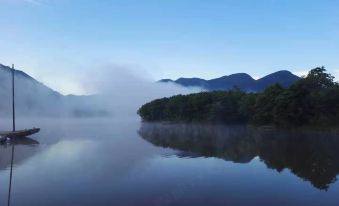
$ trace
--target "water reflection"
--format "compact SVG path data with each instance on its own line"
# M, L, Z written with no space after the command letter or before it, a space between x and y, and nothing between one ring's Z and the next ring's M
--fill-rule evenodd
M39 126L44 130L32 138L34 142L28 143L21 142L15 145L11 205L15 206L34 205L55 206L118 205L122 206L139 205L155 206L162 205L279 205L338 205L339 183L332 184L328 191L316 189L288 171L279 173L267 168L265 164L279 171L283 168L292 168L302 176L309 171L309 167L302 171L298 168L309 164L303 156L304 163L297 159L293 162L293 155L297 154L294 148L290 149L293 141L285 141L282 133L243 127L202 126L172 125L140 125L140 119L86 119L39 121ZM11 145L0 145L1 168L0 173L0 205L6 205L10 173ZM327 158L336 158L335 133L326 136L329 142L312 143L308 133L297 137L305 143L294 144L295 148L305 144L308 149L302 147L298 152L306 156L309 150L323 154L320 148L329 153ZM325 172L332 181L336 170L335 160L329 160L330 166L322 166L313 155L311 160L327 170ZM329 184L324 173L319 180L322 184ZM291 152L290 157L285 154L289 148ZM137 135L139 130L145 139ZM155 146L148 141L155 142L159 147ZM33 144L37 139L40 144ZM260 162L258 156L266 163ZM32 120L26 122L32 125ZM234 164L230 161L236 162L241 164ZM328 145L334 148L328 149ZM334 170L334 174L328 172Z
M11 195L12 189L13 171L14 161L15 149L16 145L26 145L24 146L31 145L37 145L40 143L39 142L33 139L29 138L11 138L10 142L4 141L6 142L2 141L1 145L2 147L0 151L1 151L0 168L7 168L9 165L10 167L9 185L8 188L7 205L10 206ZM26 150L22 150L20 146L18 151L19 157L19 161L21 161L30 156L25 152L21 152L24 151L28 151Z
M257 156L265 163L267 167L280 172L285 169L289 169L294 174L306 181L309 181L315 188L327 190L331 183L335 182L337 174L339 174L339 132L335 130L330 131L302 130L287 130L267 128L257 128L242 126L234 126L230 127L224 126L172 124L159 124L143 123L140 129L139 133L142 138L157 146L179 150L177 157L215 157L230 161L237 163L247 163Z
M39 145L39 142L33 139L29 138L16 138L9 141L11 142L5 143L1 143L0 146L0 170L4 170L10 167L11 163L11 158L12 154L11 154L13 144L15 147L15 156L13 164L15 165L23 162L27 159L34 155L37 151L37 147L35 147Z

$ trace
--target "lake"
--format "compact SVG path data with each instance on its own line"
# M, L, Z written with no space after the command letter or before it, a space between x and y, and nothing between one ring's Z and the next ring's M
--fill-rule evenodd
M243 126L233 126L189 124L143 123L137 118L111 119L99 119L58 119L54 120L44 119L18 120L18 128L37 126L41 127L41 132L28 139L16 142L15 147L11 196L11 205L16 206L27 205L42 206L133 205L250 205L339 205L339 184L336 180L339 170L339 130L326 131L286 129L258 128ZM7 205L9 178L11 162L11 145L3 144L0 148L0 205ZM10 128L10 122L1 121L1 129Z

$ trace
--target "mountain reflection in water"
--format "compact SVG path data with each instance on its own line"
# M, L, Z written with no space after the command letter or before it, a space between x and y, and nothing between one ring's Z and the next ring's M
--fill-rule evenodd
M294 174L306 181L309 181L315 188L326 190L329 188L330 184L335 182L337 174L339 174L339 130L321 131L305 129L286 129L258 128L243 126L200 125L188 124L143 123L139 131L140 136L144 139L157 146L179 150L177 157L215 157L230 161L237 163L249 163L253 158L258 157L265 163L267 167L280 172L285 169L289 169Z

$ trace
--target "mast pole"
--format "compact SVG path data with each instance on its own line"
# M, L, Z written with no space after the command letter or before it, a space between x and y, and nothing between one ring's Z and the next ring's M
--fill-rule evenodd
M13 172L14 154L14 148L15 144L14 142L12 143L11 158L10 176L9 185L8 198L7 205L10 206L11 196L12 180ZM15 98L14 87L14 64L12 64L12 103L13 121L13 133L15 130L15 101L14 96Z
M12 112L13 118L12 116L13 123L13 127L12 128L14 133L15 129L15 93L14 89L15 91L14 84L14 64L12 64Z

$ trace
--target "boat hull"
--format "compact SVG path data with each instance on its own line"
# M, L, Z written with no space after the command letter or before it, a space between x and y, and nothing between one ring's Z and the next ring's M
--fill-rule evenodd
M12 132L0 132L0 136L4 137L13 138L21 137L25 137L38 133L40 130L40 128L35 128L31 129L19 130Z

